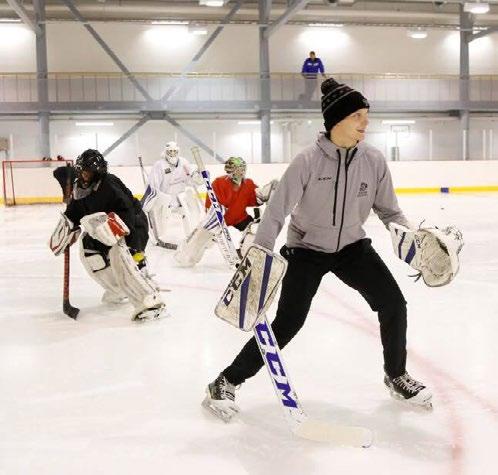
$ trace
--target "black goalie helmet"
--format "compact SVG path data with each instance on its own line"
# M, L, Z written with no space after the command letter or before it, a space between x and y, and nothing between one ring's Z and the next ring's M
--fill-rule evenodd
M84 186L88 186L95 182L99 181L107 172L107 162L98 150L88 149L78 156L76 160L75 167L79 183ZM83 174L84 171L91 172L91 177L89 181L84 179Z

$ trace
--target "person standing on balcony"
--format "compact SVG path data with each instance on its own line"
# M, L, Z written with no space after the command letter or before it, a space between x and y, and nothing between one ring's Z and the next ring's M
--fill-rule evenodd
M317 84L317 74L321 73L322 77L325 77L323 64L320 58L316 57L315 51L310 51L309 56L304 62L303 64L301 73L304 78L304 94L300 95L299 100L303 100L310 101L316 88Z

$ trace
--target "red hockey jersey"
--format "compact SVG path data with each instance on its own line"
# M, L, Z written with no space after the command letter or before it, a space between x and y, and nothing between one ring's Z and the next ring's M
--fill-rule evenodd
M226 208L224 216L225 221L228 226L236 225L246 219L248 215L246 211L247 207L257 206L255 190L257 187L253 181L247 178L243 180L240 186L236 191L235 186L227 175L216 178L212 183L213 189L220 204ZM207 195L206 202L206 208L210 207L211 203Z

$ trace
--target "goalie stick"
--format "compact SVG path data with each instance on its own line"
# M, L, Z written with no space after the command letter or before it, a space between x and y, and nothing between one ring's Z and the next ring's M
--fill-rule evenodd
M254 336L271 380L278 401L290 430L297 436L314 441L326 442L357 447L368 447L372 444L373 435L370 430L360 427L356 427L332 425L325 422L308 418L298 399L297 394L290 381L289 374L286 370L276 338L264 312L262 312L262 316L254 328ZM209 175L204 165L198 147L193 147L192 152L200 172L204 179L212 205L213 205L218 223L222 231L223 240L218 240L225 258L235 266L240 262L224 220L219 203L211 186ZM266 283L262 281L262 289L266 288ZM264 296L260 299L264 301Z
M239 261L238 256L229 232L224 222L222 209L211 185L209 173L205 167L200 154L200 149L197 147L192 147L191 151L199 171L204 181L208 195L210 199L212 207L216 215L216 219L220 225L222 233L216 236L216 238L223 256L226 261L232 268L236 268Z
M79 313L80 309L72 306L69 299L70 295L70 245L64 251L64 266L63 289L63 313L71 318L76 319ZM66 168L66 182L64 192L64 201L69 204L71 200L72 186L70 168L71 164L67 161Z
M143 156L138 156L138 159L141 172L143 183L145 188L147 187L147 183L146 176L143 164L142 157Z

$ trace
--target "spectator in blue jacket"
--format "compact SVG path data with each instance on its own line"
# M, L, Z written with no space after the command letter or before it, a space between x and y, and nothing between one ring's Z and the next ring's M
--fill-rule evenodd
M317 74L320 73L324 77L325 77L323 64L320 58L317 58L314 51L310 51L309 56L304 62L302 68L301 72L305 80L304 82L305 90L304 94L301 95L299 99L304 100L310 101L316 88L317 84Z

